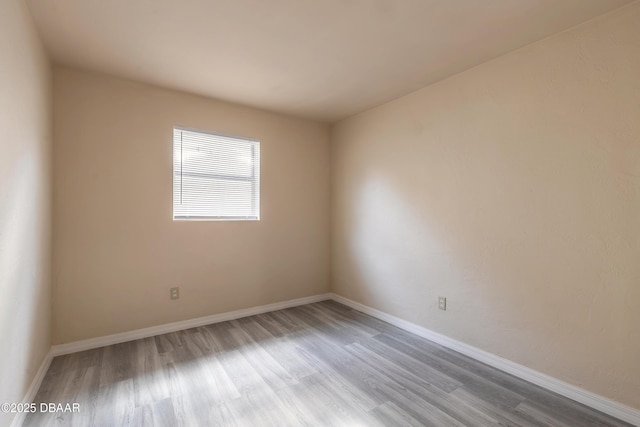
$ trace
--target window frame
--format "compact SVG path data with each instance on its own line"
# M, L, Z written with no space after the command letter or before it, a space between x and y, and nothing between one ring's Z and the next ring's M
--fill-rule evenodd
M260 192L261 186L261 172L260 167L261 160L260 149L261 143L259 139L255 138L218 132L216 131L210 131L189 127L174 125L172 129L172 136L177 131L183 131L239 140L252 143L252 161L251 166L252 176L248 179L243 179L236 177L230 177L226 178L222 175L213 173L209 174L202 174L209 178L233 181L247 181L251 183L251 196L252 206L256 214L255 216L190 216L182 215L176 216L175 205L174 201L175 197L176 179L177 175L175 167L176 166L175 151L175 136L172 137L171 145L172 149L172 221L260 221L261 217L261 196ZM255 147L257 144L258 150L258 158L256 159ZM179 163L182 169L182 158ZM258 177L256 178L256 169L258 170ZM256 168L256 161L259 167Z

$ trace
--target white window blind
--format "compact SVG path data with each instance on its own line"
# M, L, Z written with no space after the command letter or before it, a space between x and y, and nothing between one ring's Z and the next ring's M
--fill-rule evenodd
M227 136L175 127L173 143L174 150L173 173L173 220L196 219L258 220L260 211L260 141L243 138Z

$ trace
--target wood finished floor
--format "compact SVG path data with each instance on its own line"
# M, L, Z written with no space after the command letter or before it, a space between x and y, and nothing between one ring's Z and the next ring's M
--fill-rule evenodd
M622 426L627 424L557 395L335 302L328 301L153 337L58 357L53 360L34 402L80 403L80 413L37 413L27 416L25 426L292 426L490 426Z

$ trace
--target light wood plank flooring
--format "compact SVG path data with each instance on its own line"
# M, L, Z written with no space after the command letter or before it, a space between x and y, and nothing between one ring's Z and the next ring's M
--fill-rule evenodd
M25 426L343 426L541 426L621 426L627 424L552 393L337 303L328 301L154 337L54 358L34 402L80 403L80 413L37 413L27 416Z

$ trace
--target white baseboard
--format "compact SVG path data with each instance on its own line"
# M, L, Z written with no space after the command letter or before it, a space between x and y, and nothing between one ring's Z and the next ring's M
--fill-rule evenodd
M244 309L176 322L145 328L105 336L56 345L52 346L52 355L56 356L78 352L120 343L182 330L236 319L263 313L280 310L330 299L330 294L320 294L312 296Z
M423 327L333 293L329 296L335 301L384 321L412 333L425 338L522 379L619 419L640 427L640 410L619 403L524 366L435 332Z
M22 403L32 403L39 389L53 358L53 354L50 349L45 356L22 401ZM22 426L27 414L26 412L18 412L11 422L11 427L18 427Z

